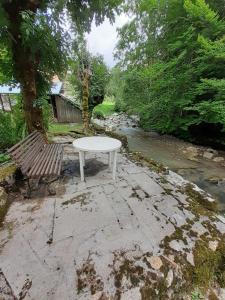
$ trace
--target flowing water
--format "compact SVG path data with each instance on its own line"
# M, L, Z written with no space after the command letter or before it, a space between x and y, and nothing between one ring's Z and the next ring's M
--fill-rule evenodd
M165 135L161 136L152 132L146 132L140 128L120 127L119 132L126 135L128 139L129 147L131 151L140 151L145 157L150 158L167 166L172 170L178 173L188 180L195 183L201 188L212 195L216 199L218 200L218 206L220 211L224 213L225 211L225 186L224 182L220 184L210 182L208 178L214 178L225 179L225 168L218 163L198 157L198 161L193 161L188 159L184 152L187 147L192 146L191 144L170 136Z

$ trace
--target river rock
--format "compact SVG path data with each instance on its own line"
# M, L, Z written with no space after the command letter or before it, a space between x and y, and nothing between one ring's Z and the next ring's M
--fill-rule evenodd
M207 148L209 149L206 149L206 152L213 153L211 154L218 155L218 151L211 148Z
M216 177L211 177L207 178L207 181L214 184L218 184L218 183L220 180L220 178L215 176Z
M197 161L197 158L195 158L199 155L198 148L191 146L188 147L182 152L187 154L187 158L190 160L195 161Z
M224 161L224 158L222 157L217 157L213 158L213 161L216 162L220 162Z
M153 269L158 270L162 267L163 264L161 258L157 256L153 256L149 258L147 258L147 259Z
M210 160L213 158L214 154L210 152L206 151L203 153L203 157Z

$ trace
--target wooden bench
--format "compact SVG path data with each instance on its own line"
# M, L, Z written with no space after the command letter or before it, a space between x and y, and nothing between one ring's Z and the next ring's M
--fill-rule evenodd
M23 140L8 150L8 152L12 159L21 170L23 174L28 178L28 186L29 184L29 178L40 178L43 176L60 175L62 163L63 153L63 149L62 145L58 144L48 144L44 139L43 135L39 131L35 131L30 134Z

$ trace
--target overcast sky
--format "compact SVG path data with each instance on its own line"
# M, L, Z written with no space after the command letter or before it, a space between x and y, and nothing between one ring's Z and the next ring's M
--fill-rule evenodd
M116 28L119 27L123 26L128 20L128 16L122 14L122 15L116 17L115 23L112 26L108 20L105 20L101 25L96 27L93 23L92 28L91 33L87 35L87 39L88 49L91 53L96 54L98 53L103 55L106 63L109 67L115 66L115 62L113 56L113 51L117 42L118 38Z

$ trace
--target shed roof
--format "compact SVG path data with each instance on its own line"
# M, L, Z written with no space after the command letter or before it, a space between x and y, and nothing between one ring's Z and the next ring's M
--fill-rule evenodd
M15 87L8 85L0 85L0 94L19 94L21 90L20 87L19 83L18 85L14 86ZM60 81L56 81L58 82L53 82L51 88L50 94L55 95L59 95L62 88L62 82Z

